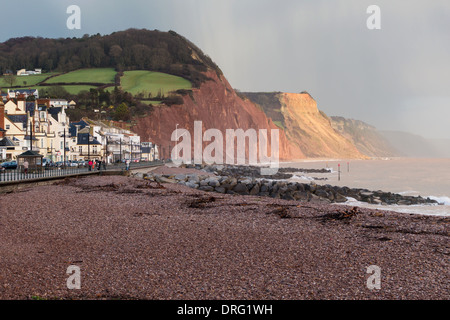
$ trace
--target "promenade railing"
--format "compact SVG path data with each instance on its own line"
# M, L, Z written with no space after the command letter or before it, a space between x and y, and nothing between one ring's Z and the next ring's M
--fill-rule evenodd
M23 169L6 169L4 170L0 169L0 182L9 182L27 180L40 179L54 177L63 177L92 172L91 173L95 172L100 173L106 171L127 171L127 163L117 163L115 164L109 164L105 166L101 165L100 167L96 166L90 168L86 166L73 167L69 166L53 167L44 167L37 170L28 170L27 174ZM132 162L129 166L129 170L134 170L136 169L161 165L168 162L156 161L150 162Z

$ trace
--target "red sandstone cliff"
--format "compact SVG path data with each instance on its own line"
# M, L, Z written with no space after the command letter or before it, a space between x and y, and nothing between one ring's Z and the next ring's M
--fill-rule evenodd
M178 129L187 129L194 137L194 121L203 121L203 132L209 129L219 129L225 138L226 129L256 129L268 129L268 134L270 138L270 129L279 129L265 113L251 101L242 99L238 96L225 78L218 76L214 71L208 71L207 76L213 80L204 82L198 89L193 89L193 94L184 96L182 105L164 106L157 106L152 113L143 118L135 118L136 123L132 129L141 136L143 140L149 140L161 146L162 157L167 158L175 143L171 141L172 132L176 129L176 124L179 124ZM279 154L280 160L289 160L305 158L300 148L289 142L284 132L280 130L280 141ZM205 147L210 143L204 143Z

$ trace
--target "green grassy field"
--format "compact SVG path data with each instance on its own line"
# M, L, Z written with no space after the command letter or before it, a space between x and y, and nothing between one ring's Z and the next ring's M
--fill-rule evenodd
M155 97L161 89L161 94L167 96L170 91L174 91L180 89L191 89L192 87L191 83L187 80L180 77L175 76L163 73L138 70L140 71L126 71L121 79L121 85L123 90L135 95L142 93L147 97L150 92Z
M16 86L20 86L24 89L34 89L45 90L51 87L44 84L67 83L67 85L62 85L70 94L77 94L84 90L88 91L92 88L97 88L89 85L75 85L72 83L114 83L114 78L117 72L112 68L99 68L95 69L82 69L74 71L54 77L45 82L40 86L35 86L53 74L45 74L21 77L17 77ZM136 71L126 71L121 79L121 85L123 90L129 92L134 95L141 93L147 98L150 92L154 98L160 93L164 96L168 96L169 92L181 89L191 89L192 85L189 81L180 77L158 72L140 70ZM7 87L4 79L0 78L0 87ZM114 86L105 90L113 91ZM159 102L148 102L155 105ZM23 81L28 83L24 85Z
M70 94L77 94L82 91L84 90L88 91L92 88L94 88L95 90L96 87L85 85L67 85L63 86L60 86L66 89ZM44 90L51 88L50 86L33 86L29 87L25 87L20 89L38 89L39 91Z
M47 73L45 74L36 75L22 76L15 76L16 80L13 86L33 86L43 81L47 78L53 75L52 73ZM4 76L3 76L1 77L0 78L0 87L5 87L5 88L9 87L9 83L6 82Z
M110 83L114 83L114 79L116 72L113 68L99 68L95 69L82 69L70 72L50 79L45 83L103 83L105 84Z

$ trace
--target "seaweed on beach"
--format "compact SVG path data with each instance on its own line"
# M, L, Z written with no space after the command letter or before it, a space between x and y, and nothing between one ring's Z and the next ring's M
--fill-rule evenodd
M269 213L278 215L281 219L289 219L293 217L289 214L289 211L287 207L285 206L281 206L277 208L273 211Z
M167 189L162 184L156 181L154 182L147 181L147 182L143 184L139 184L136 188L141 189ZM153 185L154 184L156 185Z
M192 200L189 200L187 203L188 208L198 208L202 209L207 207L207 205L216 201L216 198L212 196L207 196L209 197L204 197L196 198Z
M358 207L353 207L352 209L348 210L340 210L336 212L329 213L319 216L324 222L327 221L345 221L347 222L359 215L361 212Z

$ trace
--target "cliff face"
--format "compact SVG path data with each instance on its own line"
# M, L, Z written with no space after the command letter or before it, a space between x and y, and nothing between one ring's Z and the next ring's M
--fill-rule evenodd
M335 158L339 157L350 158L365 158L350 141L332 128L329 118L323 113L318 110L316 101L307 93L296 94L290 93L279 93L279 97L281 105L281 113L283 116L286 135L291 142L299 147L306 156L311 157L330 157Z
M371 157L387 157L400 156L403 154L395 148L393 146L376 128L362 121L344 118L342 117L331 117L331 123L334 129L339 132L345 137L352 141L359 151L364 154Z
M203 132L213 128L221 131L225 141L225 133L227 129L256 129L268 129L268 134L270 138L270 129L279 129L267 115L251 101L241 99L232 88L226 79L218 76L215 72L210 71L205 74L213 80L204 82L199 89L193 89L192 95L184 95L182 105L164 106L155 107L151 114L143 118L137 118L133 130L147 140L153 141L161 146L163 157L167 158L175 143L171 141L171 135L179 123L178 129L186 129L190 132L193 142L194 130L194 121L203 121ZM289 142L284 132L280 129L280 143L279 152L280 160L287 160L300 159L306 157L299 148ZM207 147L209 141L202 145ZM246 149L248 153L248 144Z

